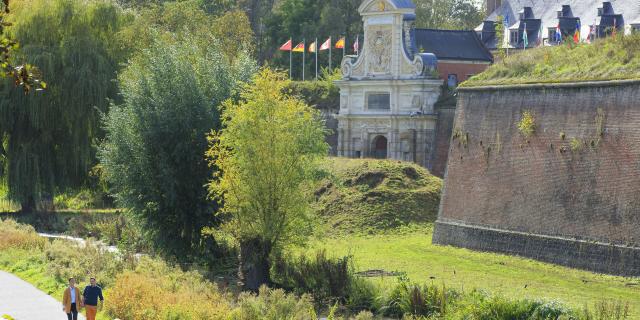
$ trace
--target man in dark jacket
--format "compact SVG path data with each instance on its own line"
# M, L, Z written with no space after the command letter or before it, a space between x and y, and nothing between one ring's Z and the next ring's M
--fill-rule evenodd
M96 285L96 279L92 277L90 280L90 285L85 287L83 294L84 302L87 316L87 320L95 320L96 318L98 302L98 298L103 304L104 300L102 293L102 289Z

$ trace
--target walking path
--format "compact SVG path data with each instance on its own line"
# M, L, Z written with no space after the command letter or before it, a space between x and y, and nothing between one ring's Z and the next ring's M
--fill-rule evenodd
M62 310L62 306L60 302L26 282L15 276L7 272L0 271L0 318L5 314L12 316L15 320L67 320L66 314ZM79 319L84 320L84 316L79 315Z

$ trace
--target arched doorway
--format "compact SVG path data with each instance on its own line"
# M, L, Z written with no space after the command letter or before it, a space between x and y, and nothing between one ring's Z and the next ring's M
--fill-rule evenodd
M372 144L372 154L374 158L379 159L386 159L387 157L387 138L383 136L378 136L373 139Z

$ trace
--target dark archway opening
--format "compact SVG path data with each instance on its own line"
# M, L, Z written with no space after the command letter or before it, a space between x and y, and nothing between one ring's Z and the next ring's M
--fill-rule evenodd
M373 157L377 159L386 159L387 157L387 146L388 142L386 137L382 136L377 136L373 141Z

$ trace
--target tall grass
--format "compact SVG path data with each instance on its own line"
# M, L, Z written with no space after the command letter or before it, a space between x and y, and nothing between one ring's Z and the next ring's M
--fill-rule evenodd
M9 219L4 220L0 218L0 250L11 249L11 248L31 250L32 249L42 249L47 241L40 237L31 226L19 224L13 220Z
M484 72L473 77L460 85L463 87L492 85L562 82L613 80L628 79L640 79L640 33L624 36L620 35L616 38L600 39L591 44L575 44L571 43L550 47L542 47L517 53L510 56L492 66Z

